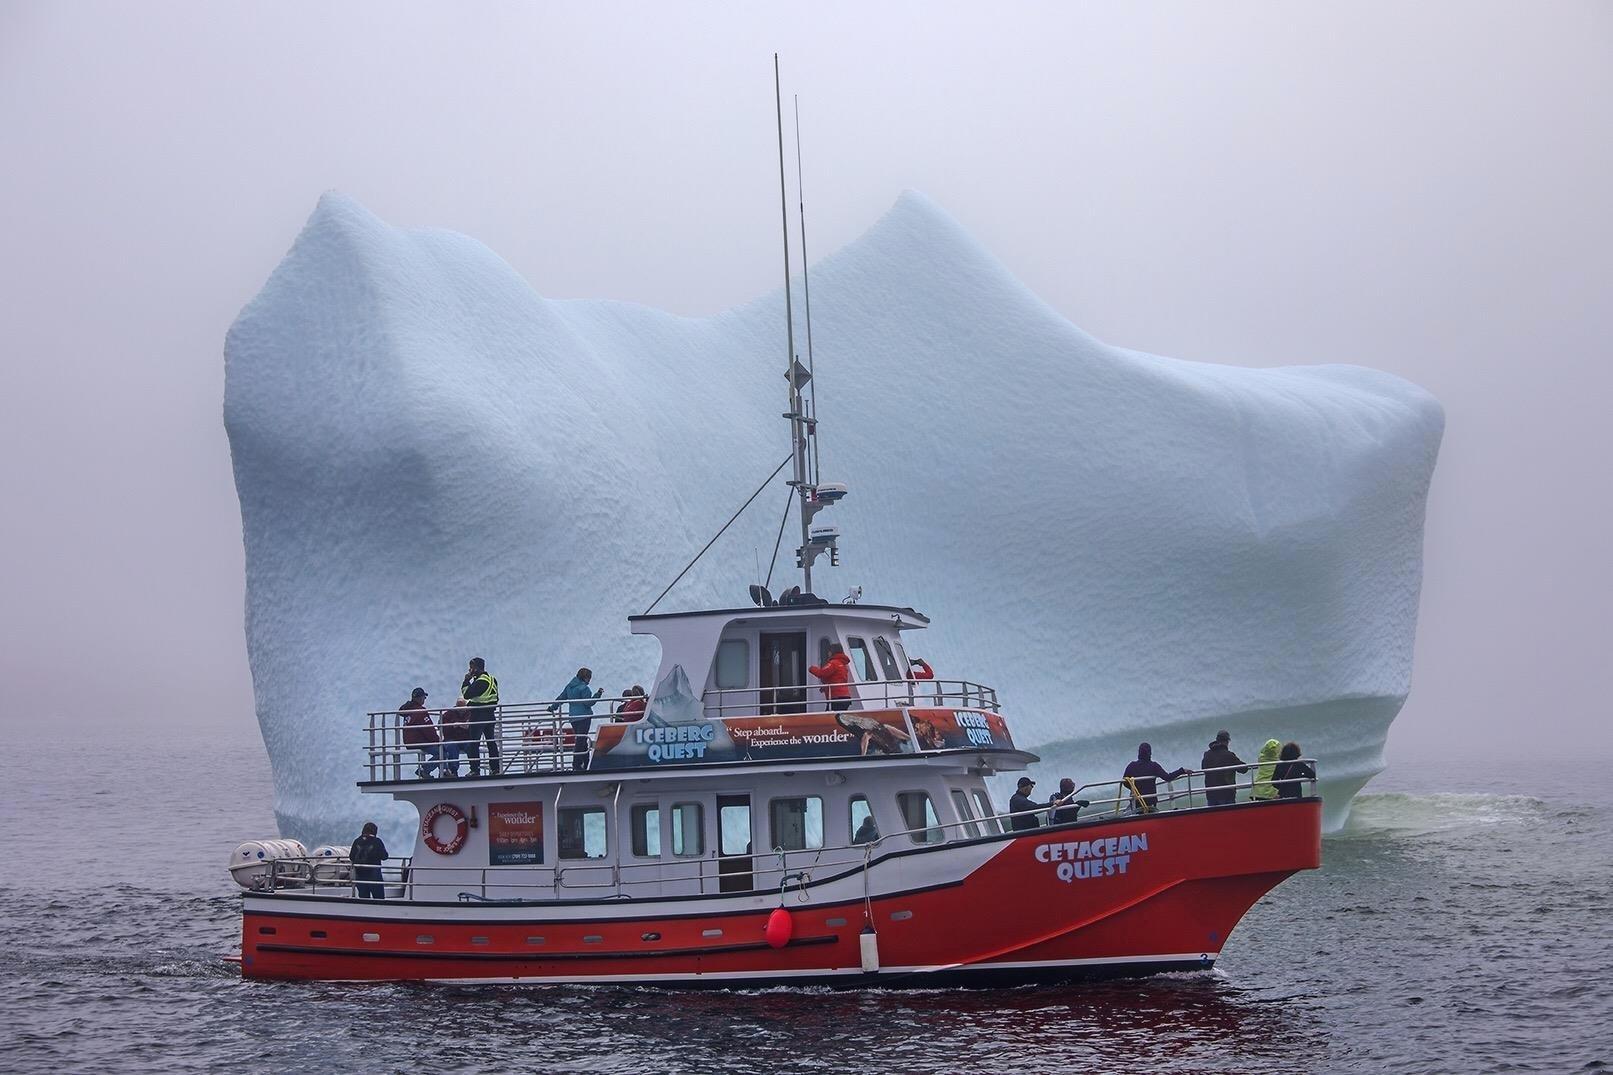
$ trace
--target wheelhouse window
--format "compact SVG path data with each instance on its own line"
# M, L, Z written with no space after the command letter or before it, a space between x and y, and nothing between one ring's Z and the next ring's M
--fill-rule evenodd
M744 639L728 639L719 644L716 657L715 680L717 689L735 689L747 687L749 683L749 664L748 641Z
M883 674L884 679L892 681L900 681L903 677L889 641L884 636L879 636L874 639L874 646Z
M560 808L557 815L559 843L559 858L564 859L600 859L606 856L608 848L606 833L606 810L602 807Z
M951 794L960 822L965 822L961 830L969 837L973 838L981 835L979 827L974 822L974 817L967 797L962 790L952 789Z
M849 822L850 844L857 845L872 843L879 839L879 832L868 799L862 795L855 795L849 801Z
M864 639L854 637L848 638L850 656L859 679L865 681L877 681L879 677L876 671L874 662Z
M658 804L634 804L630 810L630 821L632 854L637 857L660 857L661 851L660 810Z
M904 824L915 844L930 844L943 842L944 836L937 813L929 795L921 791L897 793L897 802Z
M788 851L822 848L823 844L823 815L821 797L809 797L773 799L770 805L772 845Z
M1001 821L994 816L998 813L991 803L987 790L981 788L975 788L972 792L979 814L988 833L995 833L1000 834L1004 831Z
M672 852L674 856L697 856L703 854L703 807L697 803L678 803L671 806L671 834Z

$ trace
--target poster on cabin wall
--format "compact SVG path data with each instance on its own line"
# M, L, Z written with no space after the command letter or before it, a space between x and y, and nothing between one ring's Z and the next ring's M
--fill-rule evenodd
M921 709L913 708L909 712L920 750L984 748L1010 750L1016 749L1005 721L998 713L980 710Z
M534 865L543 863L542 803L537 801L490 803L488 807L489 864L494 866L507 865Z
M634 768L709 762L764 761L914 753L915 745L900 711L852 711L781 716L730 718L720 722L707 720L658 724L645 719L629 724L610 724L600 728L591 763L594 769Z

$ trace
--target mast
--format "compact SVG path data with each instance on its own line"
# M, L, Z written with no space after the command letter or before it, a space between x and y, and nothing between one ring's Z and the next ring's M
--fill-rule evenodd
M820 485L811 464L816 421L803 399L803 389L812 379L812 371L801 363L795 349L793 330L793 304L788 235L787 178L785 164L779 60L775 52L775 107L777 124L785 283L787 363L785 375L788 385L788 411L782 416L791 422L793 477L789 483L799 498L801 544L797 550L797 565L803 572L802 593L812 593L812 563L824 551L830 552L831 564L838 564L838 528L831 526L812 527L811 521L817 512L837 501L845 494L844 486L834 483ZM799 160L799 139L797 131L797 151ZM801 220L804 228L804 201Z

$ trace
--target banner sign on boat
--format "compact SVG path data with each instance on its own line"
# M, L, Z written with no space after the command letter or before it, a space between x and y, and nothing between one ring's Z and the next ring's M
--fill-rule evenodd
M645 719L629 724L610 724L601 728L593 751L592 769L634 768L670 764L807 759L912 753L916 749L900 711L884 710L735 718L658 724Z
M490 803L488 807L489 864L494 866L507 865L534 865L543 863L543 846L542 803L538 801Z
M927 750L981 748L1011 750L1015 748L1005 720L998 714L979 710L923 709L910 709L913 726L918 738L920 749Z

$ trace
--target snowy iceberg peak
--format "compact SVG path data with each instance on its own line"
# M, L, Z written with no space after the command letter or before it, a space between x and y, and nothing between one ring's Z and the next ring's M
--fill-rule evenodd
M1438 404L1421 388L1354 366L1245 370L1120 350L1091 338L1046 306L926 197L907 193L861 238L813 266L812 291L824 478L849 482L853 495L832 510L844 534L842 568L823 570L819 591L833 598L860 584L870 602L919 606L935 623L912 647L942 671L997 685L1019 738L1077 780L1112 778L1140 737L1178 761L1223 725L1242 743L1294 738L1323 759L1335 817L1378 766L1386 729L1409 689L1425 498L1444 423ZM684 318L624 302L546 301L482 243L448 232L393 229L351 199L331 193L227 336L225 411L246 540L248 652L284 830L315 842L347 833L359 814L360 714L401 702L415 684L450 702L468 656L484 655L510 700L552 697L581 663L613 691L654 674L654 642L627 634L625 616L643 609L787 450L781 371L783 296L780 290L711 318ZM758 500L660 607L732 606L767 567L785 491Z

